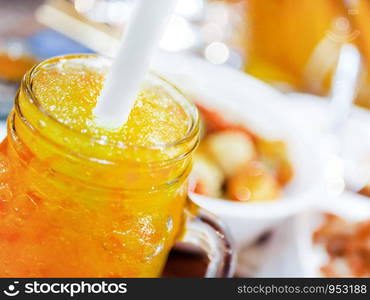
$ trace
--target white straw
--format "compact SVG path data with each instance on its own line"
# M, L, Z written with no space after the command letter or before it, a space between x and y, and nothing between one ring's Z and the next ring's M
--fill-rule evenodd
M358 91L359 77L361 69L361 55L357 47L350 44L345 44L341 47L338 64L332 83L331 100L329 111L328 128L331 134L339 135L346 123L347 119L353 105L353 103Z
M323 165L323 174L322 187L330 196L334 197L339 195L343 192L345 187L348 183L352 186L359 186L360 183L352 178L348 182L348 177L344 169L345 165L345 161L342 156L342 143L343 133L355 98L357 94L360 75L362 64L361 55L358 49L354 45L346 44L341 47L338 64L336 70L332 83L331 100L329 108L327 127L321 144L322 152L322 156L325 161Z
M134 8L122 43L113 62L111 70L107 77L102 93L94 110L94 114L99 125L110 128L116 128L126 123L134 104L142 82L149 69L151 59L160 42L162 36L166 28L169 19L175 7L177 0L137 0Z

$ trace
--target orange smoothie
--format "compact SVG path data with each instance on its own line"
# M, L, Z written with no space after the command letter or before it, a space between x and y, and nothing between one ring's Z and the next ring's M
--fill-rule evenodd
M191 168L192 153L198 142L199 124L197 111L175 87L157 76L149 75L143 85L127 123L116 129L106 129L96 125L92 112L95 106L110 64L109 60L101 57L80 55L50 59L29 71L24 79L16 100L14 109L8 120L8 136L0 145L0 277L154 277L159 276L170 250L184 223L183 213L187 194L187 178Z

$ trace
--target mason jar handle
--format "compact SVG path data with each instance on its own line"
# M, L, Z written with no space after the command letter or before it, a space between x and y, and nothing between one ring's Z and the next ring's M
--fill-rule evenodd
M186 228L180 242L196 245L206 252L209 262L205 276L207 278L228 278L233 276L235 265L235 255L231 237L221 222L213 215L203 209L198 208L196 214L187 211L187 219Z

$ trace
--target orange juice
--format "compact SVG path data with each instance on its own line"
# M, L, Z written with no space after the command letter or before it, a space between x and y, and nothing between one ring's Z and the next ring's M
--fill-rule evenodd
M96 104L105 76L110 65L109 60L101 57L79 55L51 59L30 70L24 79L8 122L8 136L0 145L0 277L159 277L169 251L182 228L187 191L187 179L191 166L192 153L198 142L199 123L197 110L182 95L175 87L155 75L149 75L143 86L127 123L116 129L106 129L96 125L92 112Z

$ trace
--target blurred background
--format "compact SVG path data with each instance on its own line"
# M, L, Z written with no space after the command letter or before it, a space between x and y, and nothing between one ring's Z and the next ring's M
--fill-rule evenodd
M357 141L349 144L350 148L363 150L362 142L370 140L370 136L364 124L369 121L370 97L370 0L178 0L178 6L160 46L164 52L188 54L214 65L224 65L246 73L276 88L291 100L295 98L289 95L304 94L309 101L329 103L333 92L332 82L340 60L342 45L352 44L361 54L361 64L354 92L354 102L359 110L357 116L359 126L348 135L357 136ZM98 53L110 56L114 55L128 20L134 0L0 0L0 138L5 131L4 123L13 104L14 97L25 72L36 63L49 57L70 53ZM292 228L298 223L290 219L273 235L269 230L243 249L243 254L239 258L238 276L254 276L255 263L276 252L283 253L277 259L281 264L267 259L266 269L262 266L259 272L260 276L295 276L299 273L283 273L282 269L294 264L293 255L294 249L284 247L291 244ZM333 216L328 216L324 227L316 235L316 240L327 246L331 255L340 257L345 248L354 265L358 266L358 257L353 254L354 248L363 253L361 275L370 273L370 224L353 225ZM187 256L176 250L172 255L172 262L167 267L165 276L202 276L206 263L206 258L192 254ZM368 152L361 166L370 172L370 156ZM363 195L370 196L370 183L358 191ZM326 265L326 276L336 275L332 265ZM289 114L294 115L293 104L289 104L285 110ZM303 112L306 106L300 106L297 111ZM359 235L348 235L351 230ZM365 129L365 135L356 134ZM354 172L360 168L358 162ZM349 277L353 274L341 272Z
M339 48L345 43L354 43L360 50L363 57L363 64L360 87L356 102L360 106L370 108L370 2L366 0L323 0L319 1L297 0L180 0L175 15L161 44L163 50L171 52L188 52L197 55L214 64L226 64L246 72L270 84L284 92L304 92L324 96L329 93L331 78L338 62ZM36 61L60 54L79 52L97 52L109 55L113 54L129 16L133 0L54 0L50 1L34 0L0 0L0 65L1 91L2 95L0 113L4 117L8 109L6 98L12 97L15 86L25 71Z

